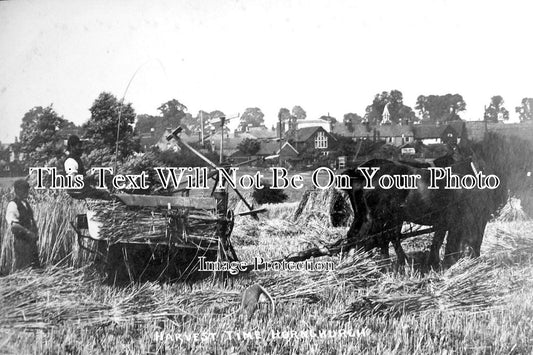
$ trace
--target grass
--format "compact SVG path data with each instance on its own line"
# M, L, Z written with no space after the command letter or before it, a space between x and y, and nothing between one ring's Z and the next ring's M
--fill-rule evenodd
M462 261L452 269L421 275L416 265L395 271L381 261L358 253L343 263L336 257L324 258L338 265L336 272L257 272L237 277L229 288L213 284L210 279L196 282L191 288L185 284L166 284L146 283L120 288L102 284L100 277L87 268L77 267L86 262L85 256L74 252L76 246L66 224L73 208L60 195L44 195L32 200L44 210L38 217L42 229L40 245L47 251L42 258L48 266L44 271L25 270L0 278L0 349L8 353L69 353L80 354L121 353L136 354L159 353L325 354L352 353L414 354L443 353L472 354L503 353L521 354L533 352L533 289L532 284L533 222L489 222L480 259ZM270 260L319 243L332 241L346 234L346 228L327 228L318 220L309 218L297 223L290 218L298 205L294 202L269 206L258 222L247 216L238 219L232 236L238 255L249 263L256 255ZM259 281L276 299L276 312L272 316L264 306L248 321L238 310L240 294L245 287ZM413 254L423 248L423 243L404 243L408 253ZM65 266L51 266L66 257Z

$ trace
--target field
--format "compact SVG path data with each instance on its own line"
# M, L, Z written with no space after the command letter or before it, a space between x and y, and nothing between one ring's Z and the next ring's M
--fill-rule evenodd
M58 192L33 196L41 231L40 250L46 269L20 271L0 278L0 349L6 353L92 353L146 354L150 353L249 354L345 354L373 353L396 354L460 353L475 354L498 353L520 354L533 352L533 234L533 221L491 222L487 229L480 259L462 261L449 270L422 274L416 262L422 259L421 253L430 241L423 236L403 243L412 259L411 265L398 268L392 263L357 253L341 260L339 256L319 258L333 262L335 270L327 272L309 271L260 271L236 278L226 288L209 278L190 285L184 283L172 284L144 283L121 288L102 284L100 276L91 271L89 255L79 250L67 222L82 207ZM347 228L329 228L323 213L307 215L294 222L291 218L298 204L293 202L267 206L268 211L259 222L245 216L237 220L232 239L238 254L244 261L251 262L256 257L275 259L306 248L333 241L345 235ZM265 304L249 319L239 311L240 294L244 288L256 282L262 284L275 297L276 305L273 315ZM1 211L4 215L5 195Z

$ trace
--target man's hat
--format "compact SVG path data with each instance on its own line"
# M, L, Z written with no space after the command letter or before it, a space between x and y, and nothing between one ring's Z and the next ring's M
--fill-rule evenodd
M81 143L81 142L80 138L76 135L72 135L68 138L67 143L67 147L73 147Z
M13 186L16 191L27 190L29 190L30 186L28 182L24 179L19 179L15 181Z

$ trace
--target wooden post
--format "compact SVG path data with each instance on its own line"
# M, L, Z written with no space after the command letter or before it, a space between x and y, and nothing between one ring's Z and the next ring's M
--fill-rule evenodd
M216 232L219 242L218 243L218 249L217 262L231 262L233 258L231 257L229 247L229 241L227 237L227 230L228 226L225 220L228 208L228 196L226 183L221 181L222 187L213 191L213 197L215 198L217 206L217 217L221 220L217 223ZM214 279L220 282L224 282L228 279L229 275L227 271L222 271L218 272L215 272ZM218 184L218 177L215 182L215 189Z

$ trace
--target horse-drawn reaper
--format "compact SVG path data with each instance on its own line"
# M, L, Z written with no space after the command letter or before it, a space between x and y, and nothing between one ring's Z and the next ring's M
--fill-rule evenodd
M176 139L214 169L205 178L215 180L210 196L190 197L187 190L177 188L168 195L144 195L121 193L113 195L111 200L86 199L88 209L87 213L79 215L72 225L77 234L80 247L97 255L98 265L103 266L109 281L158 280L188 280L192 277L196 278L200 259L223 261L239 261L230 239L235 216L250 215L257 219L257 213L264 212L264 209L254 209L235 188L233 190L249 210L236 214L228 207L228 189L230 185L222 179L219 184L219 170L228 168L216 165L187 143L179 139L181 128L177 128L167 139ZM217 274L225 280L227 272ZM87 241L92 241L92 247L87 245Z

